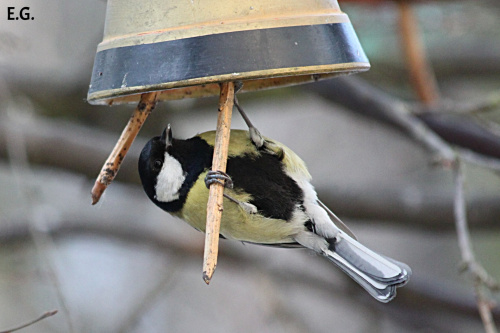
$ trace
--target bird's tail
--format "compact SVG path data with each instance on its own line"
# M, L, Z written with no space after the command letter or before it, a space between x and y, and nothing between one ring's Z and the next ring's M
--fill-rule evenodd
M378 254L364 246L346 234L341 232L337 238L328 240L330 246L323 254L342 269L346 273L372 295L378 301L386 303L393 299L396 295L396 287L400 287L407 283L411 274L411 269L405 264Z

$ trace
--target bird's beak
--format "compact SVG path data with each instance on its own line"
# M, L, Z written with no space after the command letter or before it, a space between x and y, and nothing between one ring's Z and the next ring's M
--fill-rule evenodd
M169 123L168 125L164 130L161 135L160 140L163 144L164 142L165 147L170 146L172 143L172 133L171 126Z

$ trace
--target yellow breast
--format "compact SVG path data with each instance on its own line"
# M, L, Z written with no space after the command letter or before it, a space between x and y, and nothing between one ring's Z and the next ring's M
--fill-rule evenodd
M303 226L278 219L267 218L257 214L249 214L236 203L224 198L220 233L227 238L257 243L270 243L293 242L293 236L303 228ZM189 192L185 203L178 215L196 229L204 232L206 224L206 209L209 191L206 187L204 181L207 172L203 172L199 177ZM260 154L250 140L247 131L239 130L231 130L228 156L256 155ZM285 157L283 161L287 173L295 173L299 172L310 177L303 161L292 151L278 142L265 138L285 151ZM237 200L247 202L251 199L250 195L226 188L224 192ZM215 131L200 134L199 136L213 146L215 139Z
M294 225L283 220L264 217L258 214L249 214L237 204L225 198L224 197L220 233L227 238L256 243L270 243L293 242L293 236L302 229ZM179 216L192 226L200 231L205 232L206 222L206 211L209 191L206 187L204 181L207 172L203 172L200 176L189 193L183 208L180 212ZM237 200L242 201L248 201L251 197L245 193L239 193L230 189L225 189L225 193Z

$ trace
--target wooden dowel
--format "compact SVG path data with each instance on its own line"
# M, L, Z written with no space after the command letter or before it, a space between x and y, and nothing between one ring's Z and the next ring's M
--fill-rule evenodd
M142 93L140 101L133 113L111 153L103 166L91 191L93 205L97 203L105 190L115 177L125 156L146 119L154 108L156 104L158 92Z
M220 224L223 208L223 193L224 187L220 184L214 183L210 185L207 207L207 217L203 269L203 278L205 283L209 284L216 267L217 262L219 238ZM216 133L212 166L212 170L225 172L226 170L230 132L231 118L234 99L234 83L230 82L221 84L218 114L217 129Z

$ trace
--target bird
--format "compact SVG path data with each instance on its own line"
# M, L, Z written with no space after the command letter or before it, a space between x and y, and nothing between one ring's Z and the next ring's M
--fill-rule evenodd
M187 139L173 139L170 123L161 134L149 140L142 150L138 162L139 174L145 193L154 204L172 215L180 218L199 231L205 232L207 203L210 184L217 183L224 185L223 209L220 227L220 237L248 243L281 247L296 247L307 248L329 259L377 300L384 303L391 301L396 295L396 288L405 285L413 272L408 265L377 253L361 244L345 224L325 205L320 201L311 182L312 178L303 160L284 144L264 136L254 127L235 98L234 102L248 126L248 130L231 129L226 171L212 170L212 162L215 138L215 131L204 132Z

